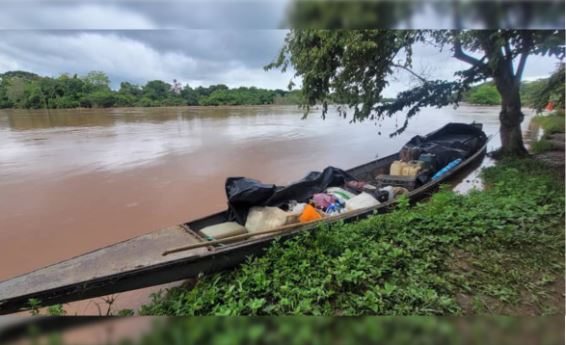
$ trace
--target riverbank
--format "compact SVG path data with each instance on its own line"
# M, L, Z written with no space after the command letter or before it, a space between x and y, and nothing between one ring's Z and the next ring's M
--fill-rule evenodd
M446 191L439 192L429 201L410 208L406 205L393 213L378 216L353 224L342 224L322 229L314 234L304 234L291 241L276 244L269 248L264 257L252 259L235 270L205 277L164 293L154 294L152 303L141 307L140 315L273 315L289 314L334 315L383 314L390 315L423 314L427 315L478 314L546 315L564 313L564 183L557 172L547 169L534 159L502 161L481 174L487 187L484 191L474 191L465 196Z
M534 155L534 158L542 162L546 165L560 171L564 174L565 162L565 120L564 111L560 110L544 116L537 116L532 118L532 122L538 129L543 131L542 135L533 142L531 146L531 151Z

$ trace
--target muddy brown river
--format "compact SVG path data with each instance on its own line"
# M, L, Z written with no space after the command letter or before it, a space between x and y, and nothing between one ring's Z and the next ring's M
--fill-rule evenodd
M347 168L396 152L411 136L427 133L449 122L482 122L487 134L498 134L498 108L468 106L425 109L411 121L408 128L402 135L392 138L388 134L404 121L402 117L389 119L378 125L368 122L350 124L331 110L326 119L322 120L317 110L301 121L302 111L294 106L262 106L258 107L180 108L146 108L32 111L0 110L0 281L110 244L211 213L225 208L224 182L227 177L241 175L279 184L283 184L301 177L311 170L319 170L328 165ZM119 307L137 307L150 289L140 293L121 294ZM99 313L89 300L88 305L72 306L73 313ZM498 135L489 143L492 148L498 146Z

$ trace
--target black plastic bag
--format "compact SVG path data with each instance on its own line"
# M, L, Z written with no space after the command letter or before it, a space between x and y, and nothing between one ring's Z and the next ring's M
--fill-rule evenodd
M302 179L284 187L271 184L265 184L259 181L253 179L242 177L231 177L226 180L225 187L226 193L228 200L229 221L236 221L244 226L249 209L254 206L280 206L292 200L300 202L305 202L315 194L323 192L329 187L342 186L348 181L356 179L344 170L333 167L327 167L321 172L311 172Z
M460 123L450 123L439 129L425 136L414 136L402 149L419 149L421 153L429 153L435 155L435 168L440 169L452 161L459 158L463 160L469 157L486 143L487 138L484 132L479 128L473 125Z

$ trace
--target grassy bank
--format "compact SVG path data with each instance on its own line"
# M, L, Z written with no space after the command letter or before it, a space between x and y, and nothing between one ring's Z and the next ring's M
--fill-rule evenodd
M533 122L534 120L543 129L545 134L565 133L565 115L563 110L560 111L556 111L548 116L537 116L533 118Z
M464 197L444 190L428 201L411 208L404 202L397 211L351 224L340 224L322 228L314 233L306 233L290 241L273 244L263 257L252 259L234 270L203 277L186 286L153 296L153 302L141 308L140 314L188 315L297 314L332 315L386 314L394 315L495 313L512 314L544 314L563 313L564 251L564 183L553 172L530 159L501 162L485 170L483 176L488 188L484 191L475 191Z
M531 120L542 129L544 134L540 139L531 144L531 151L536 154L554 150L562 148L562 152L564 147L563 139L558 138L558 139L552 138L556 134L565 133L565 116L563 110L558 110L546 116L538 115Z

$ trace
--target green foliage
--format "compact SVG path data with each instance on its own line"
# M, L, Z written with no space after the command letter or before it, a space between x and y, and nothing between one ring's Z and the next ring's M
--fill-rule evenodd
M40 309L42 308L41 301L38 299L34 298L30 298L29 300L28 298L28 303L29 311L32 316L36 316L40 314ZM66 312L61 304L57 304L47 307L47 314L50 316L61 316L66 314Z
M536 154L548 151L553 150L555 146L554 145L553 143L545 139L542 139L535 142L531 145L531 151Z
M66 312L61 304L54 304L56 305L49 306L47 311L49 316L62 316L66 314Z
M276 95L274 91L261 89L258 89L254 87L249 88L245 87L241 87L236 89L222 89L213 91L209 96L202 97L199 101L199 105L239 105L254 104L258 105L265 104L269 104L273 103L273 100Z
M291 30L286 39L285 44L276 60L265 69L280 67L284 72L291 64L296 72L296 76L302 77L303 104L308 107L320 102L323 106L323 117L326 113L328 104L335 98L340 100L354 109L354 120L360 120L372 115L375 106L381 99L381 93L388 84L385 77L391 72L391 66L400 53L405 53L407 57L402 64L406 65L410 64L411 45L420 38L421 34L417 31L368 30L351 31L337 30L308 30Z
M134 316L134 311L131 309L122 309L118 311L117 316L125 317L126 316Z
M503 69L495 66L504 59L510 64L510 71L517 74L511 79L520 81L522 71L515 71L511 61L524 54L564 56L563 32L536 31L472 30L463 32L442 30L433 31L369 30L334 30L296 29L289 33L278 57L265 68L280 68L284 71L291 65L301 78L305 107L322 101L324 116L331 93L354 110L353 120L360 120L365 118L378 119L406 109L407 120L425 106L441 106L457 102L473 83L491 78L502 80ZM387 78L395 71L410 70L412 63L412 47L415 42L431 42L440 47L446 46L455 52L454 56L472 66L456 73L454 80L428 80L411 71L419 82L418 86L400 93L394 102L380 105L382 91L387 85ZM484 55L488 61L480 61L465 53L463 49ZM489 93L494 90L481 89ZM511 92L515 85L509 85ZM505 44L508 49L503 53ZM488 100L494 101L491 95Z
M153 101L157 101L166 98L171 88L171 85L162 81L158 80L154 80L148 82L142 89L143 95Z
M560 63L557 69L545 82L537 93L533 104L536 109L540 111L550 102L554 103L555 107L564 109L565 105L565 92L566 94L565 85L565 63Z
M251 258L234 270L202 277L193 286L173 288L166 293L153 294L153 302L142 307L139 313L149 315L277 315L297 314L320 315L416 315L457 314L471 312L457 298L464 294L472 295L482 305L487 297L501 303L517 303L526 280L539 278L541 274L551 277L563 275L564 184L552 172L529 159L502 162L484 171L483 176L488 186L485 191L473 191L465 197L443 189L428 201L410 208L406 202L389 214L377 215L356 223L342 223L320 227L317 231L304 233L283 243L275 242L262 257ZM480 257L488 252L491 258L498 252L500 261L493 259L490 274L461 278L467 270L458 268L453 258L457 251ZM506 272L501 272L501 264L509 272L519 263L525 268L520 279L511 280ZM534 295L540 295L547 287L540 285L528 290Z
M312 345L333 344L348 345L371 344L421 345L438 344L526 345L534 343L547 345L563 343L563 318L556 317L523 318L500 316L488 316L471 318L410 317L370 317L348 318L322 317L233 317L229 318L215 317L154 318L147 328L148 321L138 318L127 322L135 327L125 328L119 320L107 320L108 330L105 337L95 337L103 340L95 343L127 345L174 345L205 344L220 345L235 344L258 345L267 344ZM60 345L70 343L66 332L44 330L36 324L31 324L27 330L27 340L18 343ZM137 332L127 332L133 328ZM76 328L70 330L76 333Z
M563 111L557 111L552 114L545 116L537 116L532 120L541 126L544 131L545 135L557 133L565 133L565 117Z
M484 84L471 88L464 96L464 101L472 104L481 105L501 105L501 97L494 84L492 83L484 83Z
M41 307L41 301L35 298L30 298L29 300L28 298L28 303L30 310L31 315L34 316L38 315L39 314L39 310Z
M520 93L522 103L527 106L534 108L536 105L540 96L540 93L548 81L548 77L544 79L540 79L532 81L526 81L521 84L521 88Z
M521 88L520 92L521 98L521 103L526 106L542 111L549 102L553 102L557 108L564 107L564 102L563 98L564 92L564 79L561 83L552 82L552 77L530 81L525 81L521 83ZM472 87L469 91L465 92L463 100L469 103L475 104L496 105L501 104L501 96L497 90L493 81ZM564 75L564 68L561 64L559 68L553 75ZM560 67L563 74L556 74L560 72Z
M86 101L91 107L96 108L106 108L114 106L117 100L114 93L109 90L98 90L91 93L86 97Z
M515 155L527 154L520 137L509 135L511 131L519 129L523 117L519 93L521 80L525 64L529 55L554 56L561 60L565 55L564 30L386 30L328 30L299 27L289 31L278 57L265 68L279 68L285 72L291 65L295 71L294 77L302 77L303 104L306 116L309 107L317 103L322 103L322 117L326 115L328 103L336 98L353 110L352 121L359 121L364 119L377 120L400 113L405 116L405 120L390 136L398 135L406 129L409 121L424 107L439 107L458 103L470 86L489 79L494 80L503 104L500 120L506 125L501 126L502 146L500 153ZM412 70L412 46L418 42L432 44L440 49L450 49L455 58L467 64L467 68L457 71L450 80L440 80L428 79ZM393 102L382 102L382 93L393 73L399 71L408 72L418 83L414 88L400 92ZM340 8L332 4L330 10L325 10L323 2L316 1L306 7L308 13L319 12L318 20L322 21L326 28L329 23L342 24ZM494 101L494 97L482 89L480 102ZM377 10L380 5L367 3L368 9ZM371 16L350 19L362 22ZM348 109L342 109L341 114L346 118Z
M109 90L110 86L110 81L108 76L104 72L98 71L92 71L82 78L84 82L86 89L90 91L102 91Z
M348 345L371 344L396 344L400 345L417 344L459 344L464 343L494 345L526 344L533 339L539 339L541 334L545 334L546 343L560 343L561 335L561 318L543 318L537 319L494 317L468 319L464 321L445 318L402 317L371 317L349 318L314 317L285 317L271 318L251 317L229 318L208 317L188 318L174 318L160 319L150 331L140 337L138 344L169 345L200 344L204 343L217 345L232 344L247 344L252 345L269 344L311 345L334 344Z
M300 91L270 90L252 87L243 87L231 89L222 84L205 87L198 87L194 89L187 85L181 88L180 84L176 83L172 85L159 80L150 81L143 86L136 85L128 82L122 82L118 91L110 90L110 79L102 72L91 72L82 77L63 75L57 78L43 77L30 73L21 71L0 74L0 108L23 108L27 109L92 107L96 108L140 106L145 107L199 105L242 105L283 104L299 104L301 100Z

